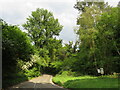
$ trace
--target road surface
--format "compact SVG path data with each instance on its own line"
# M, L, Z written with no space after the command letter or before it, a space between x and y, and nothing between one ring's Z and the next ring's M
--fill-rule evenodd
M42 90L39 88L41 88L45 89L43 88L49 89L47 88L51 89L49 88L56 90L68 90L66 89L56 85L52 82L52 76L50 75L45 74L43 75L38 77L25 82L19 84L14 86L10 87L10 89L15 88L21 89L25 88L23 89L27 88L25 89L29 88L35 90L39 89Z

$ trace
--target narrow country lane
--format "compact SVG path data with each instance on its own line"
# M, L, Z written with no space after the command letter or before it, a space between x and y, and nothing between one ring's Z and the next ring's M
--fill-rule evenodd
M26 88L31 88L35 90L38 89L43 88L47 88L45 89L49 88L53 88L51 89L55 88L56 89L57 87L57 90L59 89L60 90L68 90L63 88L59 86L58 86L53 83L52 82L52 76L50 75L45 74L43 75L33 79L19 84L11 87L10 89L15 88L23 88L21 89Z

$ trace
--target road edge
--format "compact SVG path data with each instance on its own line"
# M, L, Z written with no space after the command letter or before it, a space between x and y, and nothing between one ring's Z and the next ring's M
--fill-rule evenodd
M51 74L50 82L51 84L60 88L62 88L68 90L70 89L65 88L54 83L52 79L53 77Z

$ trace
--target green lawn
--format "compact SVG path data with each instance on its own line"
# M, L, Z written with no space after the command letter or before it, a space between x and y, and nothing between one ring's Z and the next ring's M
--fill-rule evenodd
M54 77L53 78L53 82L66 88L118 88L118 78L115 76L101 76L97 77L91 76L81 76L77 77L62 75L58 75Z

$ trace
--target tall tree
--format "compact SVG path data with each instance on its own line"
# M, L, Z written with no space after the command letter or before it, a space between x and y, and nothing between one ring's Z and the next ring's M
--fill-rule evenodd
M84 68L84 71L86 71L90 74L95 74L96 70L99 66L97 62L97 57L96 53L98 49L97 50L96 42L98 31L96 28L96 26L100 19L101 14L106 11L110 11L109 10L110 7L106 4L103 3L105 2L90 2L82 1L78 1L76 5L75 3L75 7L80 13L79 17L77 19L77 25L79 25L78 30L77 28L76 33L79 37L80 43L80 53L79 57L80 63L82 67L80 68Z
M61 23L58 22L58 19L55 19L52 13L45 9L38 9L40 8L36 9L36 11L33 11L31 15L31 17L30 15L28 19L27 17L27 21L24 25L23 23L23 26L28 32L29 37L30 36L34 43L37 48L44 48L42 47L47 46L48 43L50 38L53 38L54 36L58 36L60 32L61 31L63 26L59 24Z
M56 60L57 58L57 51L60 45L61 47L62 43L61 40L57 40L56 37L57 36L59 36L60 30L61 32L63 26L58 22L58 19L55 19L52 13L47 10L42 8L43 9L37 8L35 12L34 10L31 15L27 19L27 21L24 25L23 23L24 30L25 28L28 32L28 34L38 51L39 52L39 56L43 58L44 65L41 65L44 67L41 67L43 71L42 72L46 71L48 72L53 72L48 70L52 70L54 69L50 68L50 63Z

